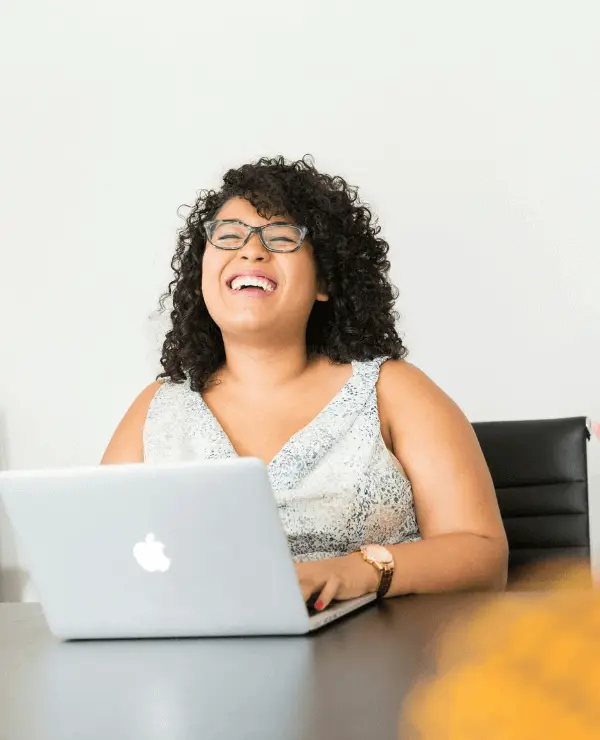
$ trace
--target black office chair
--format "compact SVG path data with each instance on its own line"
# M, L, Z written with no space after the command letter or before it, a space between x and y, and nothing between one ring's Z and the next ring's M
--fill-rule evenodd
M590 566L590 545L587 460L586 444L591 435L584 417L531 421L480 422L473 425L492 475L509 544L509 587L524 567L558 558L578 559Z

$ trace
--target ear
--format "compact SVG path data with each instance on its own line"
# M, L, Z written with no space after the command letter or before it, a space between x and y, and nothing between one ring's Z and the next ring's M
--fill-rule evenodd
M323 281L319 280L317 288L316 300L321 302L325 302L329 300L329 296L327 292L326 293L326 288Z

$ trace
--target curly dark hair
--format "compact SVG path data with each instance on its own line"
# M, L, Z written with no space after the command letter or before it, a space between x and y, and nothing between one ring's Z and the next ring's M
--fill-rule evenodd
M193 391L203 391L226 359L221 331L209 314L201 292L202 262L206 241L202 223L214 217L227 200L241 196L248 200L265 219L284 214L306 227L313 246L319 280L329 296L328 302L315 302L307 324L306 339L308 356L324 355L337 364L385 356L397 359L406 357L407 351L396 329L398 315L393 308L399 291L389 282L388 242L378 237L380 230L368 206L360 201L356 187L349 185L343 178L318 172L311 157L307 155L300 160L288 163L283 157L265 158L226 172L221 190L201 190L178 234L177 246L171 265L175 275L160 300L160 311L165 311L165 300L172 298L171 329L166 333L160 362L164 370L156 377L181 382L188 376Z

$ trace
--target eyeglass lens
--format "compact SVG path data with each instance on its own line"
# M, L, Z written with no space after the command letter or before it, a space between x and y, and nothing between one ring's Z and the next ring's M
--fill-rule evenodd
M262 238L268 247L278 251L287 251L295 249L301 241L302 233L298 227L285 224L274 224L265 226L262 231ZM214 246L226 249L235 249L240 247L248 236L249 228L241 223L215 222L210 231L210 240Z

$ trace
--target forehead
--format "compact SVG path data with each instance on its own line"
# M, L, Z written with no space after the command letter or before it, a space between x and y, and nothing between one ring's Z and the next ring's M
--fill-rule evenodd
M215 219L238 219L252 226L260 226L275 221L288 221L289 219L285 214L273 215L270 219L266 219L259 215L253 205L245 199L236 197L227 201L215 215Z

